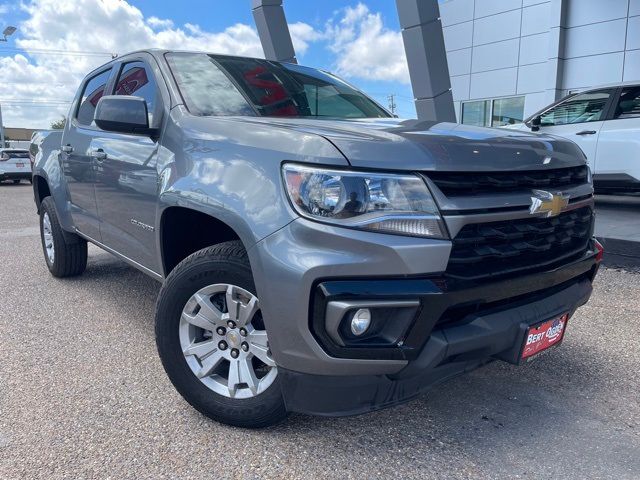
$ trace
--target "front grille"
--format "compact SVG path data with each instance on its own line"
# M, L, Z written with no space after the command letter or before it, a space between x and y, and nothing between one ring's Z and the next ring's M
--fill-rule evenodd
M582 256L587 250L592 230L593 216L592 207L583 207L552 218L528 218L515 220L465 225L453 240L453 246L446 273L453 278L470 279L507 275L525 270L534 270L552 267Z
M512 172L431 172L426 174L446 196L467 196L485 193L495 193L534 189L565 189L586 183L588 175L588 166L579 166L567 168L532 171Z

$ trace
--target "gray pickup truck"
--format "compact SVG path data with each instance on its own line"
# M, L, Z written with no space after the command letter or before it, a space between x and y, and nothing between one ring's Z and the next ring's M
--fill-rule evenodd
M445 380L497 359L518 365L562 341L568 320L589 298L603 252L593 235L593 186L583 152L573 143L553 136L393 118L383 107L332 74L303 66L232 56L153 50L126 54L91 72L81 84L62 132L43 135L36 146L33 183L46 265L55 277L79 276L87 265L87 241L97 245L162 283L155 316L156 347L169 378L186 400L202 413L221 422L248 427L270 426L292 411L323 415L358 414L398 404Z

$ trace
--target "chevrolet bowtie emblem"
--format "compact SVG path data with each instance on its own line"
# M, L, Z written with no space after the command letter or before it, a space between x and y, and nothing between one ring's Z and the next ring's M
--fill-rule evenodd
M533 196L531 197L532 203L530 209L530 214L542 213L546 217L551 217L559 215L567 206L569 202L569 195L564 195L560 193L556 194L541 190L533 190Z

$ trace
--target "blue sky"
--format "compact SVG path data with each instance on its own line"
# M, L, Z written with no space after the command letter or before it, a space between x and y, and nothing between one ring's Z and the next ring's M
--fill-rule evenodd
M65 113L65 106L44 104L50 101L65 101L71 98L83 74L109 59L108 52L124 53L134 49L152 47L194 49L261 56L261 49L255 31L250 0L191 0L180 2L141 0L27 0L22 3L0 4L0 26L17 25L18 31L5 43L0 45L0 66L4 73L5 83L0 85L0 97L7 126L37 126ZM368 93L387 107L389 94L396 94L397 113L402 117L414 117L415 113L394 0L285 0L284 5L300 63L333 71ZM39 105L25 105L26 100L32 97L41 99ZM58 82L55 87L45 86L46 82ZM99 54L83 56L78 52L88 52ZM9 87L13 78L18 90ZM56 57L55 51L67 52Z

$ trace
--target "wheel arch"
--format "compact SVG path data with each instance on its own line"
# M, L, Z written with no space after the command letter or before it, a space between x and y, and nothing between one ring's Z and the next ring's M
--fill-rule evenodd
M34 200L36 204L37 212L39 215L40 211L40 207L42 202L47 196L51 196L51 191L49 187L48 183L44 176L36 174L33 178L32 186L34 191Z
M165 277L183 260L190 255L202 249L228 241L239 240L247 251L254 243L250 236L242 233L237 223L233 226L231 222L221 220L218 216L187 206L172 205L162 211L159 223L159 233L158 238L161 263Z

